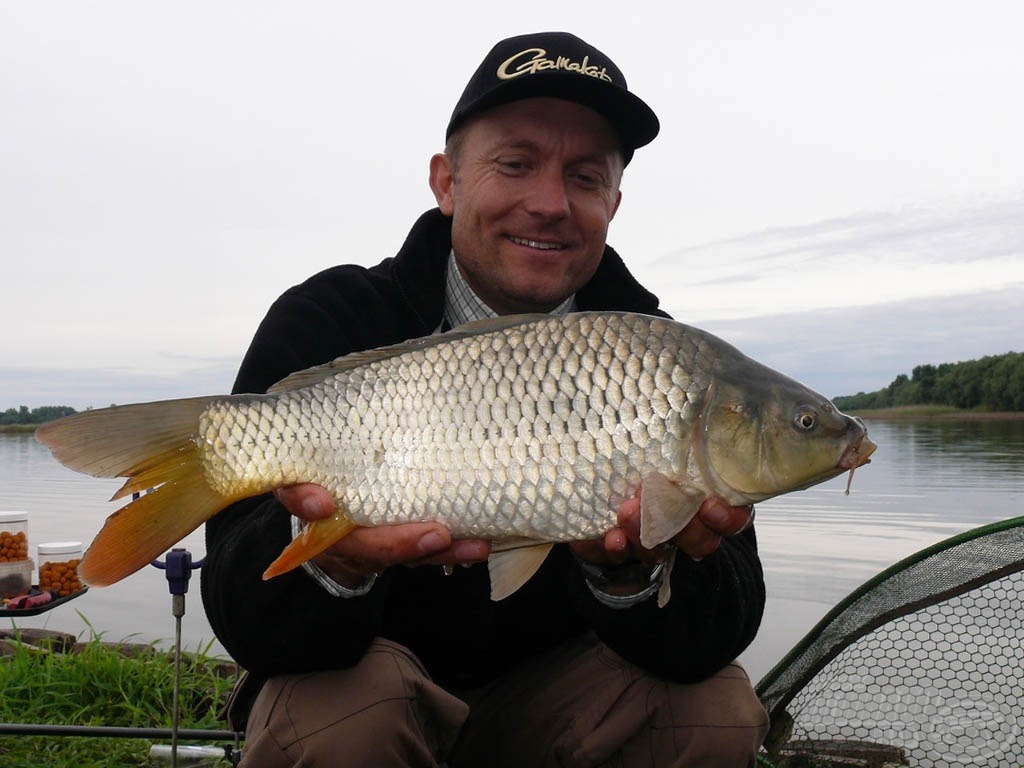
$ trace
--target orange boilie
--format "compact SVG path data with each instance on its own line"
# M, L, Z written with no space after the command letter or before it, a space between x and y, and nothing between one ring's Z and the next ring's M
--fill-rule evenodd
M26 533L22 531L13 532L5 530L0 532L0 562L13 562L28 559L28 539Z

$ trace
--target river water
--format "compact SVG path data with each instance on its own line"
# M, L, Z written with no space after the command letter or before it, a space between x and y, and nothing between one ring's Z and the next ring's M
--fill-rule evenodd
M972 527L1024 514L1024 420L981 420L975 421L868 422L869 431L879 447L870 465L857 471L850 496L845 495L846 476L807 490L764 502L757 507L757 531L770 599L759 637L742 658L755 682L770 669L833 605L877 572L925 547ZM87 544L115 505L106 501L120 485L117 481L89 478L63 468L29 435L0 434L0 510L28 510L33 558L38 542L73 539ZM147 568L111 587L92 590L46 614L17 620L18 626L51 628L86 635L91 631L102 633L105 640L161 641L168 645L174 634L171 600L163 571ZM209 646L214 653L223 653L202 613L197 576L192 581L182 625L183 640L188 651ZM201 529L182 542L197 561L205 553Z

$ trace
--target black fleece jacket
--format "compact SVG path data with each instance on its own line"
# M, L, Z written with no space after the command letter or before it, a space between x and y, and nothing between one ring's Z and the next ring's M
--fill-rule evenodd
M476 687L511 669L519 662L590 629L617 653L659 675L684 682L705 678L736 657L754 639L764 608L764 583L753 529L726 540L715 554L697 563L677 557L670 604L660 610L652 600L622 611L605 607L592 597L566 545L557 545L541 569L520 591L500 602L490 602L487 566L459 568L449 577L439 567L393 568L381 575L367 596L349 599L332 597L300 569L264 583L260 575L290 539L289 514L269 494L239 502L211 519L206 525L207 561L202 571L202 597L212 628L233 658L257 676L354 665L375 635L409 646L439 685L457 688ZM253 339L236 380L234 392L261 392L290 373L354 352L429 334L442 322L445 270L451 246L451 221L435 209L424 214L415 224L399 254L371 268L338 265L285 292L272 306ZM662 315L657 298L637 283L613 249L607 248L595 276L576 294L579 310L620 310Z

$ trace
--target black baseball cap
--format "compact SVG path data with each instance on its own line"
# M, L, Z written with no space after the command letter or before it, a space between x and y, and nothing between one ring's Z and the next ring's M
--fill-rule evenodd
M605 54L574 35L563 32L544 32L513 37L501 41L494 46L474 73L455 108L446 131L446 139L471 117L493 107L516 100L535 97L555 97L580 103L602 114L618 132L627 164L634 150L651 142L659 132L659 119L648 105L628 90L625 78L620 70Z

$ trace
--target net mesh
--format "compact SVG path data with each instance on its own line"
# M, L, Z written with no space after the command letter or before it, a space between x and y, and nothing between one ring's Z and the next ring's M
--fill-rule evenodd
M765 744L772 756L834 751L841 744L887 745L900 750L912 766L1024 766L1024 675L1021 646L1024 630L1021 597L1024 593L1024 521L1021 517L973 530L940 543L894 565L858 589L831 611L758 685L758 694L772 716L772 730Z

